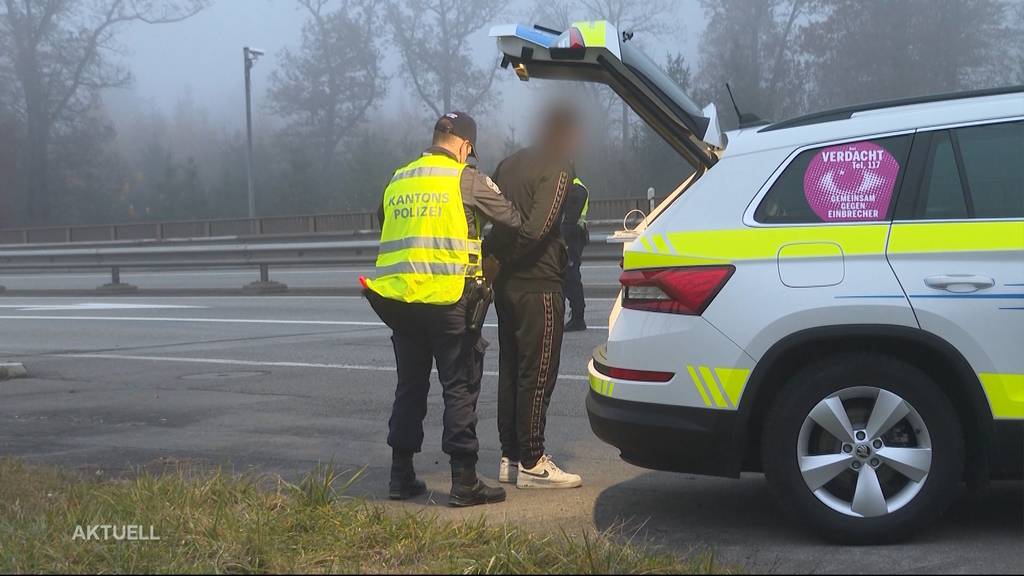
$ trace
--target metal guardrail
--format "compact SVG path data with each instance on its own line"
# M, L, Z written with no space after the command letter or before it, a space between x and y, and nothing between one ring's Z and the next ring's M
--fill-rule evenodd
M58 244L142 240L157 240L249 236L261 236L311 234L332 234L377 229L375 214L364 213L297 216L170 222L151 222L105 225L50 227L0 230L0 245L17 244Z
M167 268L189 269L255 267L260 270L260 280L244 287L247 291L260 293L285 291L287 286L270 280L270 266L331 266L374 263L380 242L374 233L338 235L321 234L304 235L246 236L160 240L109 241L53 244L8 245L0 247L0 282L4 273L41 270L62 271L89 269L110 269L112 281L98 289L107 292L132 292L138 288L120 281L120 270L128 268L162 269ZM621 257L621 245L607 243L609 231L593 231L591 247L587 257L594 260L616 260Z
M118 224L6 229L0 229L0 245L65 244L150 240L177 240L224 237L341 234L379 229L376 214L367 212L266 217L251 219L247 218L158 222L142 222ZM634 208L649 212L649 202L646 198L592 200L590 207L590 219L594 221L611 220L618 221Z

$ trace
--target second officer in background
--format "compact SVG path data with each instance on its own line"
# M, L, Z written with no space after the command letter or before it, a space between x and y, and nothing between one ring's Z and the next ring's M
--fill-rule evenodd
M397 366L397 387L390 421L388 442L393 451L390 487L391 499L406 499L426 493L426 485L415 477L413 455L421 451L432 367L435 361L444 399L442 450L451 458L452 484L449 505L468 506L504 501L505 493L501 487L490 487L477 478L476 468L478 449L476 409L483 372L484 342L480 330L491 297L482 275L481 232L485 219L514 233L520 226L520 215L490 179L466 164L474 152L478 128L468 115L456 112L441 117L434 128L433 143L418 159L396 171L384 194L381 213L382 233L374 280L363 279L365 294L374 310L393 332L392 339Z
M586 331L585 312L586 303L581 271L582 258L585 247L589 244L588 214L589 210L589 191L580 178L576 175L566 197L561 226L561 233L566 243L568 251L568 262L563 280L563 289L570 308L570 318L564 327L565 332Z

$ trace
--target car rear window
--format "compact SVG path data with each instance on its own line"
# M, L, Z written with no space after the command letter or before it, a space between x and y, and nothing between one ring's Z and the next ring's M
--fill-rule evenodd
M802 152L794 159L775 182L756 210L754 217L757 222L768 224L800 224L885 221L889 219L896 190L903 173L912 137L908 135L888 138L867 140L826 146Z

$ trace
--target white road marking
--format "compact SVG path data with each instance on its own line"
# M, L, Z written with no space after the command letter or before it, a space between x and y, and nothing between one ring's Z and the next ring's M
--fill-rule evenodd
M95 321L118 322L159 322L182 323L256 324L279 325L305 325L348 326L385 327L384 322L374 321L337 321L315 320L286 320L264 319L214 318L136 317L76 316L0 316L0 320L59 321ZM589 330L607 330L609 326L590 326ZM488 328L497 328L497 324L484 324Z
M103 310L124 310L147 309L203 309L208 307L203 306L159 304L121 303L83 303L59 305L55 304L34 304L0 305L0 309L16 309L20 311L80 311Z
M336 321L314 320L289 320L255 319L207 318L143 317L117 317L95 316L0 316L0 319L9 320L75 321L139 322L205 323L242 324L270 324L293 325L366 326L384 326L383 322L363 321Z
M256 295L239 294L232 296L220 296L214 295L204 296L188 295L159 297L160 300L173 301L183 300L187 301L204 300L228 300L237 301L242 303L255 300L268 299L291 300L365 300L364 296L350 295ZM71 296L42 296L40 297L18 297L22 300L53 301L64 301L81 299ZM1 307L13 308L19 306L11 305ZM17 301L14 297L9 298L3 299ZM151 300L158 298L152 296L147 298ZM601 300L598 298L591 298L590 300ZM98 300L103 298L92 296Z
M253 270L225 271L217 271L199 270L190 272L186 271L168 272L164 271L144 272L131 272L127 271L122 274L122 278L126 279L132 277L194 277L198 275L205 276L252 276L259 271ZM3 278L23 280L48 279L59 279L76 278L80 279L93 278L110 278L110 273L69 273L65 274L15 275L5 275ZM274 274L289 274L293 275L306 274L339 274L370 271L372 267L365 268L305 270L273 269Z
M62 358L95 359L133 361L204 364L258 367L311 368L383 372L395 372L395 367L366 365L317 363L252 361L228 359L176 357L124 355L108 354L62 354L54 356ZM589 376L559 374L559 379L566 380L587 381ZM498 376L497 372L485 371L484 375L493 377Z

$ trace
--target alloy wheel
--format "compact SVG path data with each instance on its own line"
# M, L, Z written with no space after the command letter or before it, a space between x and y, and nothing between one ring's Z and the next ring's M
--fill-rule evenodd
M915 408L900 396L882 388L866 386L841 390L820 401L807 415L798 436L797 456L799 469L807 486L821 502L837 512L853 517L874 518L895 512L912 501L925 486L932 463L932 445L927 426Z

